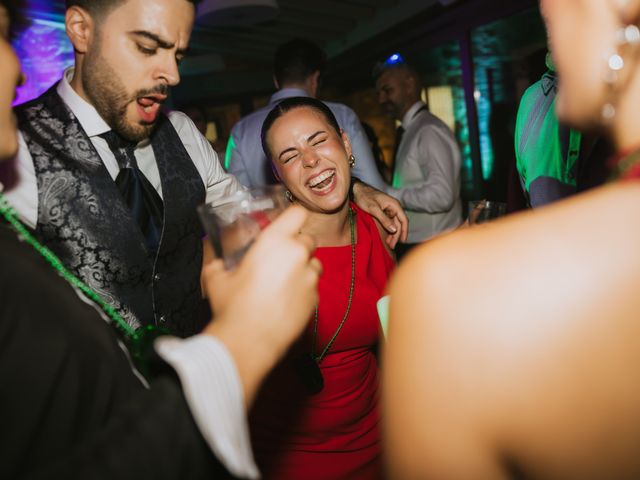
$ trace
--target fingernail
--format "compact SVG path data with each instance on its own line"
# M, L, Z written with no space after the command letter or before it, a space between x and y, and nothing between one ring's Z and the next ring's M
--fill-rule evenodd
M389 226L390 231L392 231L394 233L398 232L397 231L396 227L392 225Z

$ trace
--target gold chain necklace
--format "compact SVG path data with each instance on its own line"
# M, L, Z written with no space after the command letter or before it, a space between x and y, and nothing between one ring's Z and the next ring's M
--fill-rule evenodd
M296 358L294 366L299 377L309 394L316 394L322 390L324 386L324 380L318 364L324 359L344 325L348 317L352 302L355 284L356 255L355 252L355 230L354 213L351 207L349 207L348 216L349 214L351 248L351 280L347 306L345 313L341 322L326 346L318 356L315 351L317 337L318 319L318 306L315 307L314 322L314 328L311 351L311 354L304 354Z

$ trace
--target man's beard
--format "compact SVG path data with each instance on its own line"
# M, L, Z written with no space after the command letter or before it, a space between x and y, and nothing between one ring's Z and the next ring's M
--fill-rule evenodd
M398 116L399 115L398 110L395 104L391 102L385 102L381 104L381 107L384 113L390 117L394 119L399 119Z
M101 55L100 47L96 45L95 53L87 54L83 69L82 82L83 88L95 109L105 122L116 132L128 140L138 142L149 137L155 127L156 122L150 124L136 123L127 122L127 108L129 104L136 103L138 98L155 93L166 95L168 91L168 86L162 84L152 89L139 90L132 95L128 95L126 88L115 71Z

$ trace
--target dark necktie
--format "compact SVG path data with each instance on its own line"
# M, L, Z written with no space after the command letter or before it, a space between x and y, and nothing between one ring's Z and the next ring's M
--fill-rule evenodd
M148 249L153 253L157 252L161 237L163 218L163 203L158 193L138 167L134 153L136 144L125 139L112 130L101 135L107 142L120 167L120 171L117 176L115 182L145 237Z
M396 175L396 170L398 167L398 160L397 155L400 144L405 131L405 130L401 125L397 127L396 132L394 151L393 155L392 174L392 184L395 188L395 182L394 182Z
M397 176L397 171L399 163L398 160L397 155L405 130L401 124L396 130L396 134L394 151L393 160L393 169L392 186L395 188L399 188L400 179ZM420 112L428 110L426 105L422 105L411 117L412 121Z
M399 147L400 144L405 131L401 124L400 126L398 126L396 130L395 143L393 157L394 164L398 163L397 162L397 154Z

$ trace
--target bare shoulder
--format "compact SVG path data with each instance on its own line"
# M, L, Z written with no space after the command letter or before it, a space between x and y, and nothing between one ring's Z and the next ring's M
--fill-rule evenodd
M602 292L602 283L605 279L613 283L618 291L627 275L635 275L640 265L638 246L640 239L640 182L606 187L542 209L509 216L499 221L453 232L417 248L395 277L394 282L401 294L409 289L424 291L425 287L438 293L437 299L429 299L431 304L438 299L451 312L449 299L442 295L460 294L461 298L491 297L518 300L519 305L529 305L531 298L553 298L563 293L574 295L579 289L596 288ZM479 306L460 301L460 306L453 308L456 313L473 312L478 315ZM510 301L491 306L491 315L498 309L505 313L511 312L517 302ZM545 279L543 289L539 279ZM535 303L536 311L543 308Z
M451 233L416 249L399 268L392 281L385 385L389 392L410 388L412 394L401 414L392 412L401 404L389 400L388 423L429 426L415 431L414 441L442 451L443 439L452 439L450 453L466 445L491 470L508 451L520 465L528 465L536 457L547 476L569 478L563 469L572 459L588 458L578 478L603 477L604 457L626 467L623 440L640 434L640 429L624 428L612 436L621 443L610 442L595 455L590 451L608 426L640 425L640 381L635 373L640 360L640 296L636 293L640 278L640 215L640 183L628 183L605 187L541 209L507 217L501 221ZM438 465L437 461L424 454L419 459Z

